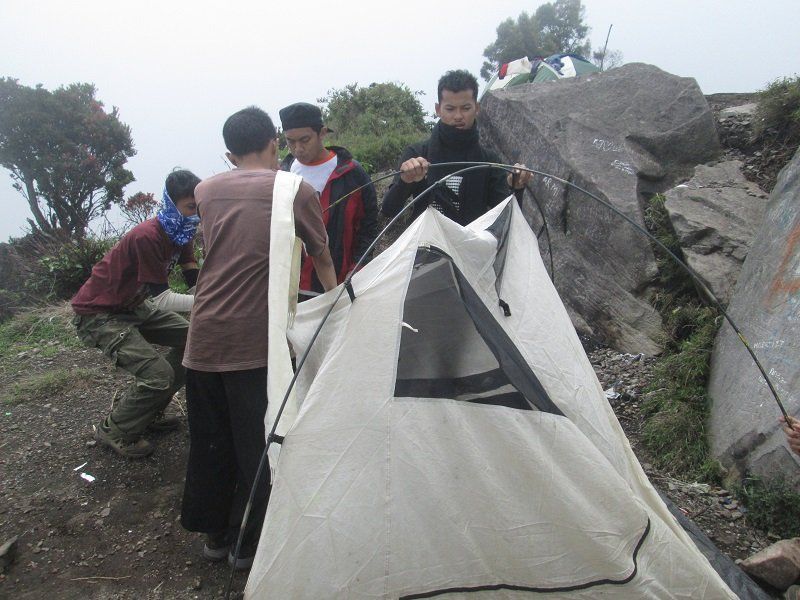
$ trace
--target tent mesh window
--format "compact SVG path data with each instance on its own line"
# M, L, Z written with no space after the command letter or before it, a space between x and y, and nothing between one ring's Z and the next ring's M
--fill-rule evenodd
M418 249L404 304L402 330L394 397L401 398L447 399L483 404L489 404L524 410L538 410L559 415L563 414L551 400L535 375L513 342L503 330L446 253L434 247Z

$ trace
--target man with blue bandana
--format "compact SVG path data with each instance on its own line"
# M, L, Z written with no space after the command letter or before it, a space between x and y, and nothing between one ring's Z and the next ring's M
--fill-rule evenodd
M135 380L106 418L94 427L94 438L126 458L142 458L152 453L153 445L142 437L146 430L163 431L178 428L178 418L165 418L163 412L174 394L185 384L185 370L182 363L189 322L178 313L187 313L192 309L193 295L175 293L169 289L168 276L176 264L181 265L186 283L191 287L195 285L198 273L192 242L199 220L193 192L200 179L188 170L174 170L166 179L162 205L156 216L134 227L94 266L91 275L71 301L78 335L85 344L98 348L119 367L134 376ZM165 356L158 352L154 344L171 348Z

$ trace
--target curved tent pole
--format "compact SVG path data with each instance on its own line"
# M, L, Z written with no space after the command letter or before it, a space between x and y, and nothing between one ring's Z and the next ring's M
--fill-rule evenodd
M792 419L788 414L782 402L778 393L763 366L755 354L749 342L716 297L703 282L698 274L660 241L628 216L608 202L582 187L560 177L538 170L525 167L500 163L469 161L462 162L437 163L437 166L489 165L510 172L518 170L550 178L579 191L607 208L625 220L637 231L649 239L657 245L677 264L688 274L731 326L746 349L760 372L787 423ZM422 192L427 193L431 188ZM416 201L416 197L412 202ZM374 247L374 243L370 248Z
M628 216L608 202L578 185L557 176L538 170L525 167L500 163L472 161L437 163L437 166L466 166L464 168L444 176L415 197L400 210L379 233L344 280L340 290L319 324L297 365L267 439L267 443L261 457L256 475L244 512L233 556L234 565L241 550L244 532L255 495L256 486L266 466L268 451L271 443L276 440L275 432L283 411L300 372L322 328L346 290L353 301L355 297L352 290L351 280L377 243L405 212L418 201L451 177L475 170L490 168L497 168L513 173L514 170L522 170L558 181L581 192L606 207L629 223L637 231L655 243L698 284L702 292L710 299L734 330L759 370L787 423L792 421L781 400L778 393L747 340L716 297L702 281L697 273L654 236ZM230 596L236 567L232 566L225 596L227 600ZM334 206L352 194L372 183L372 181L355 189L332 204L328 208ZM378 181L397 175L400 170L373 180ZM536 201L541 213L544 219L544 212Z
M550 278L554 282L554 264L552 246L546 216L538 198L534 194L530 194L542 218L544 232L546 236L550 258ZM344 201L350 196L370 185L396 176L403 172L398 170L377 177L362 185L352 190L338 199L323 210L325 212ZM446 163L435 163L441 166L476 165L477 163L448 162ZM496 166L513 174L514 167L510 165ZM541 229L537 237L543 232ZM479 163L482 164L490 164L488 163Z

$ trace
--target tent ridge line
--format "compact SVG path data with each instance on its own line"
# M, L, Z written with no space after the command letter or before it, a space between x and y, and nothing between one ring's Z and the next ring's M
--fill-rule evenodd
M414 594L400 596L399 600L414 600L433 597L444 594L453 593L467 593L485 591L496 591L502 589L516 591L525 591L535 593L546 593L567 592L583 590L601 585L623 585L628 583L638 574L638 554L651 529L651 522L649 516L646 526L633 552L633 570L628 576L621 580L607 579L599 580L576 585L550 588L546 588L508 584L497 584L469 587L458 587L435 590Z

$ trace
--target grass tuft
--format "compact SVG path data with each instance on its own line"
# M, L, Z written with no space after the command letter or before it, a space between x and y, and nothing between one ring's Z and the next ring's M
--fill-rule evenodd
M692 278L660 248L655 248L659 274L660 291L654 299L654 304L661 314L665 324L664 345L665 351L654 372L654 381L648 389L648 395L643 407L646 419L643 429L643 442L653 456L653 461L658 467L707 481L718 481L723 473L719 463L711 458L706 432L706 426L710 411L710 403L706 390L712 348L718 325L717 310L703 305L698 296ZM677 256L681 256L680 245L671 227L663 196L657 195L651 199L645 213L645 222L651 233Z
M55 342L62 346L75 348L83 346L75 333L75 329L71 322L73 315L68 305L58 305L21 313L0 325L0 360L12 358L21 352L28 351L38 347L44 356L53 356L56 352L55 348L44 344Z
M733 491L744 503L748 508L747 519L749 523L783 539L791 538L800 536L800 495L783 477L779 476L767 480L758 478L752 478L744 480L741 486Z
M68 369L62 368L26 377L15 383L2 399L3 404L11 405L51 398L69 390L73 390L87 383L93 375L92 371L85 369Z

